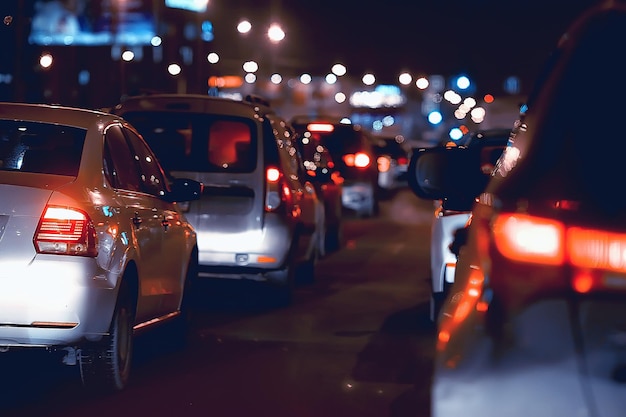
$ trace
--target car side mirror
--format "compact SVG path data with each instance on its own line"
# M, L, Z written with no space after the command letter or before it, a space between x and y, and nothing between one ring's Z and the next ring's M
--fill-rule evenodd
M457 148L434 147L417 149L412 155L408 171L408 179L410 188L419 198L434 200L446 199L459 201L472 200L483 191L489 177L481 171L480 153L470 148L461 147Z
M468 233L468 228L467 226L459 228L454 231L452 241L449 246L450 251L458 258L460 253L461 247L467 243Z
M202 183L191 179L183 178L172 178L170 184L170 192L165 197L166 200L172 202L180 202L197 200L201 197L204 187Z

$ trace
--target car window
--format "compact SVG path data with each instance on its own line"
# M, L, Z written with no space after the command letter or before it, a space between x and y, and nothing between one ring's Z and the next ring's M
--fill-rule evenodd
M253 120L243 117L184 112L142 112L126 112L122 116L137 129L154 152L165 169L169 171L222 172L252 172L256 169L257 153L257 126Z
M250 158L253 155L251 146L252 140L251 128L246 124L240 121L226 120L218 120L210 125L208 136L210 138L208 149L208 160L210 164L228 169L246 169L255 163Z
M135 158L134 153L129 147L128 143L119 126L111 126L105 131L104 148L104 156L105 176L113 188L134 191L141 191L138 162Z
M351 126L338 126L331 132L311 132L311 138L315 141L319 142L325 146L335 160L341 160L343 155L347 153L355 153L367 149L367 140L359 131L355 131Z
M128 129L123 129L135 153L134 157L138 162L141 170L140 177L140 182L142 191L156 196L162 196L166 195L167 189L167 183L163 172L155 155L143 140L132 131Z
M273 115L268 115L267 118L269 119L272 126L273 134L277 142L278 147L281 151L281 154L285 161L285 168L290 175L300 176L304 171L302 161L295 145L295 134L285 121Z
M17 170L27 172L77 176L79 168L86 131L80 128L48 123L7 120L0 120L0 170Z

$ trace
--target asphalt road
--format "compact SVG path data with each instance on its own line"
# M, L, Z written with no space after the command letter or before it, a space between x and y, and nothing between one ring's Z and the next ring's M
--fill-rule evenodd
M263 286L253 282L225 281L204 283L206 305L194 318L190 341L184 348L167 338L167 333L159 330L140 336L136 343L132 382L126 391L112 395L89 395L81 388L78 368L59 365L52 355L35 352L11 352L0 355L0 416L93 417L127 416L296 417L425 417L430 415L429 398L435 330L428 320L428 301L429 239L432 203L420 200L407 190L382 203L380 216L374 219L348 219L345 225L345 247L318 262L315 282L298 286L293 306L276 308Z

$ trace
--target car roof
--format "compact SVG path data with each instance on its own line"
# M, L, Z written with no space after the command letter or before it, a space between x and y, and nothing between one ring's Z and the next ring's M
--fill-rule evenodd
M0 102L0 118L11 119L35 120L40 121L78 127L86 129L93 126L95 123L104 121L109 122L119 121L124 122L119 116L114 115L97 110L57 105L34 103Z
M155 111L206 112L218 114L233 114L248 117L254 117L255 114L270 114L275 113L267 101L255 98L250 96L243 100L189 93L161 93L136 96L131 96L126 98L120 103L113 107L112 112L118 114L131 111Z

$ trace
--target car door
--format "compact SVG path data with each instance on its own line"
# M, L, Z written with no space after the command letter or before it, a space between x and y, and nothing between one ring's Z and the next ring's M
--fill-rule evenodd
M165 174L156 157L144 140L131 129L125 128L124 132L137 156L141 172L140 180L145 196L146 205L150 205L152 216L150 222L160 236L160 247L158 251L158 258L154 262L157 268L156 277L150 290L159 294L159 301L162 313L166 314L178 310L184 286L185 269L187 265L186 252L188 231L184 226L186 222L174 204L167 201L163 198L168 192Z
M123 236L122 240L127 242L129 248L127 251L136 263L139 285L139 290L136 317L138 323L159 316L162 311L162 301L164 290L161 285L162 263L161 243L163 234L158 199L144 191L142 185L142 174L139 162L140 156L130 147L120 125L113 125L106 130L104 142L105 146L105 164L110 167L109 181L122 201L120 208L123 212L121 218L127 219L128 224L122 225L122 233L129 231L130 236Z

